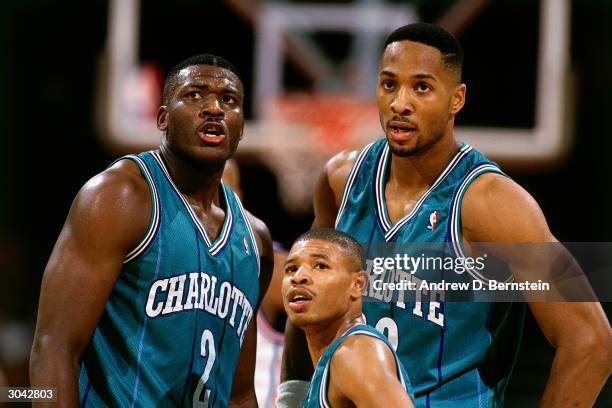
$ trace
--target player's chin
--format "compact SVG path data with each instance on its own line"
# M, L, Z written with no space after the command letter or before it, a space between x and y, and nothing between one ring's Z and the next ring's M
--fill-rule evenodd
M201 144L192 149L192 154L193 158L200 162L207 163L223 163L227 160L234 154L234 150L227 145L212 146Z
M316 323L316 318L309 313L304 312L300 313L290 312L288 316L290 320L293 325L302 329L308 326L312 325Z
M389 146L392 153L397 156L402 157L407 157L415 155L420 152L420 147L416 140L412 140L407 142L398 142L389 137L387 138Z

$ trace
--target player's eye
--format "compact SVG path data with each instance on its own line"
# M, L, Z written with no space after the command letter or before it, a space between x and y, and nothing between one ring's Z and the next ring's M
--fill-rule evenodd
M329 269L329 266L327 264L319 262L314 265L314 269Z
M191 99L201 99L203 96L201 92L199 91L192 91L187 94L187 96Z
M234 96L230 95L223 95L222 98L222 102L226 104L231 104L236 103L236 99Z
M295 273L297 271L297 267L294 265L289 265L285 267L285 273L288 274Z
M428 83L424 82L419 82L416 87L417 91L422 92L427 92L431 90L432 88Z
M381 86L386 90L391 90L393 89L395 85L394 81L388 79L381 81Z

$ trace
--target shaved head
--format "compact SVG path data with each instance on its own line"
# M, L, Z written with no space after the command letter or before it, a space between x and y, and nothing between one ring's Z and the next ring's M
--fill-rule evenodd
M340 247L350 259L353 270L363 270L365 266L365 261L361 245L350 236L342 232L329 228L317 228L308 231L297 238L295 243L312 240L318 240L332 243Z

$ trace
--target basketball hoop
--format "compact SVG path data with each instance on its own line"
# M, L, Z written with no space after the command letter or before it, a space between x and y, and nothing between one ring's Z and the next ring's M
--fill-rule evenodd
M276 122L283 122L297 124L306 128L309 140L315 149L322 153L331 155L347 148L354 146L358 135L356 131L377 121L378 113L375 103L372 99L366 100L355 95L343 94L321 94L296 93L287 94L276 99L266 114L266 119Z
M317 178L322 171L327 160L342 150L356 148L379 136L378 112L374 100L365 100L356 96L347 94L321 94L295 93L279 97L265 109L265 118L249 128L248 132L258 133L253 138L247 137L241 148L259 151L259 157L271 170L278 180L280 197L288 210L296 214L304 213L310 210L312 203L312 195Z

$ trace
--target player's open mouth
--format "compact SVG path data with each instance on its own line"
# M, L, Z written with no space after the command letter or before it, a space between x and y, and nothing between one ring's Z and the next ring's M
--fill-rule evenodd
M203 141L208 144L213 145L217 145L221 143L224 139L226 135L224 134L226 133L224 127L221 123L215 122L207 122L199 129L198 134Z
M289 293L287 294L287 298L289 306L293 311L298 312L302 311L313 299L313 295L308 291L304 289L300 288L296 288L294 289L290 289Z
M388 125L388 129L392 138L395 140L401 141L409 139L413 135L415 130L416 130L416 126L406 122L396 121L391 121Z

